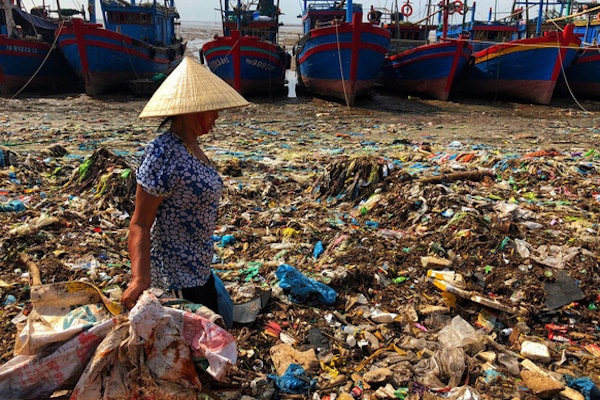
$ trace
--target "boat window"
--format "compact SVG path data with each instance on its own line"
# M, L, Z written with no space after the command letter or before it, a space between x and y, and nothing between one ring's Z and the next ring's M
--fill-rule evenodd
M120 12L108 12L107 15L108 22L114 24L121 24L144 25L152 25L152 15L148 13L142 13Z

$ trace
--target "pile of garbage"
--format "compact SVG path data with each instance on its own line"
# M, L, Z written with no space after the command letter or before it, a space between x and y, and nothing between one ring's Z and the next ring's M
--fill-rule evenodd
M238 351L226 373L210 374L202 385L192 376L176 389L196 390L215 397L344 399L371 398L429 399L542 398L599 399L600 361L598 310L600 191L600 151L570 152L550 149L522 152L467 146L459 142L427 147L407 140L390 140L382 151L365 154L332 154L326 159L317 155L292 158L216 151L214 159L226 183L216 234L214 267L238 306L233 328L229 329ZM15 370L13 333L32 315L31 267L22 261L24 252L38 268L41 286L74 280L95 285L109 301L117 301L128 280L126 241L128 223L132 210L137 158L101 148L88 157L73 157L59 148L24 155L2 147L0 207L0 291L2 295L3 330L0 389ZM134 324L133 310L129 315L107 313L96 322L87 320L83 333L113 321L104 338L113 344L105 355L122 360L120 378L131 381L130 371L143 371L149 360L130 349L129 359L123 359L123 345L134 337L130 328L113 329L119 324ZM88 370L107 366L99 348L84 355L89 364L79 365L80 376L71 376L58 388L82 398L81 385L94 386L99 378ZM30 353L28 376L35 375L48 351ZM145 299L168 316L171 308ZM148 382L136 374L135 385Z

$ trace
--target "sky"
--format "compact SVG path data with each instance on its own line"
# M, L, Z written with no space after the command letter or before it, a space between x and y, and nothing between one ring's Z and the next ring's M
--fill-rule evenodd
M175 0L182 21L190 20L195 21L220 22L220 14L218 10L220 6L220 0ZM279 0L279 6L284 15L280 18L285 25L300 24L300 19L296 17L302 12L303 4L303 0ZM487 19L489 7L498 4L506 9L510 9L512 2L511 0L478 0L476 8L476 19ZM396 0L365 0L353 2L362 4L364 10L368 10L371 4L378 8L384 8L390 10L395 7ZM413 14L409 20L416 21L426 16L425 11L427 0L409 0L414 9ZM400 8L407 0L397 0ZM431 0L432 5L439 1L437 0ZM230 0L232 4L236 4L236 0ZM468 4L472 4L472 0L468 0Z
M220 3L228 0L174 0L182 21L195 21L220 23ZM397 1L399 8L407 1L412 5L413 13L409 20L415 22L426 16L426 5L430 2L435 5L439 0L358 0L353 2L362 4L364 10L368 10L371 5L379 9L393 10ZM286 25L300 25L301 21L297 16L302 12L303 0L279 0L279 6L282 12L281 21ZM476 19L481 20L487 19L489 7L497 5L498 9L502 11L510 10L513 0L477 0ZM80 9L82 4L87 7L87 0L60 0L61 7ZM44 1L48 4L54 4L55 0L23 0L25 7L28 9L35 5L41 5ZM229 0L231 4L236 4L238 0ZM474 0L468 0L468 5L472 4ZM100 9L98 0L96 0L98 10ZM462 17L455 15L457 19Z

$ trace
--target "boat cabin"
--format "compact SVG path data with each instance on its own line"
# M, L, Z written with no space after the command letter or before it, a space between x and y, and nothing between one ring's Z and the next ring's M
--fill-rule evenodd
M51 42L53 41L54 33L58 26L55 22L47 18L29 13L23 10L19 4L13 4L6 0L0 0L0 35L7 36L13 38Z
M326 1L313 1L308 5L305 4L305 9L302 18L304 32L308 32L313 29L340 23L346 20L347 16L347 11L345 7L344 1L340 2L333 2L324 0ZM352 3L352 13L362 13L363 11L362 5L357 3Z
M133 0L130 2L123 0L101 0L102 15L105 28L132 37L138 38L145 42L157 45L166 46L181 42L180 33L180 26L179 15L175 7L174 0L168 0L161 2L154 0L144 3ZM90 13L90 20L95 23L95 14Z
M242 36L253 36L265 41L273 43L277 43L277 37L280 24L279 20L280 10L275 4L273 0L260 0L257 2L255 1L248 4L239 1L235 7L230 8L227 0L225 3L225 9L223 12L223 28L225 36L231 36L231 32L235 30L240 31Z
M583 45L597 45L600 41L600 5L596 2L581 2L573 4L574 8L572 11L575 15L573 22L575 26L574 32L581 36Z

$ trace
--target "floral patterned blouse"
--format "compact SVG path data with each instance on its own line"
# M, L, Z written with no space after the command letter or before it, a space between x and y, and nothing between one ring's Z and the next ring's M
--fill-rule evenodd
M182 140L169 131L159 136L146 147L144 157L137 173L137 182L148 194L164 197L151 230L151 272L152 286L164 289L171 290L200 286L205 284L211 273L210 268L214 252L212 237L215 228L218 206L222 195L223 183L216 169L200 161L190 153Z

